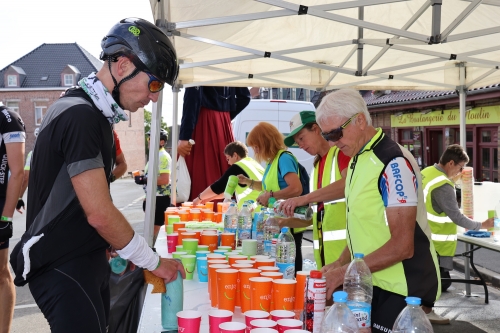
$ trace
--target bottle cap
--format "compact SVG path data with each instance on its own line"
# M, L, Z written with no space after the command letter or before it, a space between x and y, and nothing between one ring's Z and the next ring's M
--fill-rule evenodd
M310 277L313 278L322 278L322 273L320 271L316 270L311 270L310 273Z
M355 253L354 256L355 259L360 259L364 258L364 254L362 253Z
M345 303L347 300L348 296L347 292L342 291L338 291L333 293L333 298L335 303Z
M287 233L289 229L288 227L284 227L281 229L281 233Z
M405 300L407 304L416 305L420 305L421 303L421 299L418 297L406 297Z

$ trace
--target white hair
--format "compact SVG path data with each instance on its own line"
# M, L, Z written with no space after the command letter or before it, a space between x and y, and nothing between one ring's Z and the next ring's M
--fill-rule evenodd
M372 125L372 121L365 102L362 96L358 91L351 89L342 89L329 93L328 95L324 96L316 112L316 119L318 123L329 123L332 118L347 119L359 113L363 113L368 125Z

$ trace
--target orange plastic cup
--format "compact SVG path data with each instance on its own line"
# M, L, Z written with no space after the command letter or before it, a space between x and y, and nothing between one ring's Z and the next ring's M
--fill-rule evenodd
M230 266L226 264L209 264L208 267L208 282L210 286L209 293L209 297L211 301L211 306L213 307L217 307L218 303L217 296L217 283L216 270L219 269L226 269L230 268Z
M250 278L255 277L259 277L261 270L250 268L252 269L239 269L240 289L240 296L241 312L243 313L250 310L251 304L251 293Z
M206 209L202 211L203 215L203 221L214 221L214 214L213 210Z
M185 210L181 210L177 212L180 217L180 221L184 222L188 222L189 220L189 213Z
M296 318L297 320L297 315L300 315L300 312L303 310L304 306L305 293L306 281L308 275L309 277L309 272L303 271L298 271L296 274L296 282L297 282L295 286L295 302L294 311L296 314Z
M274 279L273 282L273 300L275 309L280 310L293 310L295 305L295 290L297 281L289 279Z
M181 232L183 233L179 233L178 240L178 245L182 245L182 239L187 238L196 238L196 234L195 233L187 232Z
M262 266L275 266L275 259L269 259L257 258L255 263L254 266L256 268L258 268Z
M237 289L237 278L238 270L234 269L216 269L217 287L218 309L228 310L234 312L236 295Z
M279 272L270 272L262 271L260 274L260 276L264 277L268 277L274 279L272 280L279 279L283 279L283 273Z
M253 268L253 266L248 264L231 264L231 267L237 269L242 269Z
M185 228L185 222L174 222L173 227L174 232L182 232L181 228Z
M201 221L201 211L198 209L191 209L190 214L190 221L194 221L199 222Z
M269 259L269 256L261 255L254 255L249 257L251 258L249 259L256 261L258 259Z
M272 279L264 277L252 277L248 280L250 281L251 293L252 295L250 300L250 304L251 310L260 310L268 312L270 311L271 300L272 296L271 292L272 286Z
M168 223L168 216L171 215L177 215L177 211L175 210L176 211L172 210L168 210L168 208L164 213L164 224L167 225Z
M206 208L212 211L213 213L214 211L214 202L206 202L205 204Z
M256 263L252 260L236 260L235 263L238 264L244 264L251 265L254 269L254 265Z
M191 229L187 232L194 233L195 233L196 236L194 237L197 238L200 242L201 240L201 236L202 230L196 229Z
M234 251L235 248L235 234L233 233L222 233L221 236L221 246L231 246Z
M142 173L138 170L136 170L132 172L132 174L134 177L142 175L140 174Z
M191 202L183 202L182 205L182 207L190 207L194 204Z
M258 268L260 269L264 272L279 272L279 267L275 266L262 266Z
M240 255L230 255L228 258L229 264L231 265L236 264L236 261L241 260L245 260L246 258L246 256Z
M235 302L235 306L241 307L241 281L239 272L238 271L237 281L237 285ZM230 266L234 269L240 270L241 269L248 269L252 268L252 265L240 264L234 264Z
M218 236L217 234L207 233L202 233L201 238L201 244L204 245L208 245L209 247L209 251L212 252L216 249L217 249L218 243Z
M222 202L218 202L217 205L217 211L218 213L222 213L222 209L223 205Z

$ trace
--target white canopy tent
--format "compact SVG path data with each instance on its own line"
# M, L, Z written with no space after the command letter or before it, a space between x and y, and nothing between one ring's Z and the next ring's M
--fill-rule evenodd
M461 143L465 147L465 98L466 90L500 82L500 0L355 0L351 1L319 0L198 0L149 0L158 26L172 36L180 63L180 73L174 91L174 114L173 124L177 124L177 94L180 88L203 85L221 86L292 87L320 90L338 89L348 87L361 90L457 90L460 97L460 121ZM161 99L155 107L152 127L159 129ZM151 220L155 202L148 201L146 215ZM172 189L176 186L175 161L172 170ZM155 179L150 179L148 193L154 193ZM152 225L144 229L146 238L151 239ZM150 154L150 165L157 165L157 156ZM177 127L173 126L172 141L177 142ZM151 142L158 142L157 134L153 133ZM176 146L173 144L172 155L176 156ZM175 191L171 194L175 201Z

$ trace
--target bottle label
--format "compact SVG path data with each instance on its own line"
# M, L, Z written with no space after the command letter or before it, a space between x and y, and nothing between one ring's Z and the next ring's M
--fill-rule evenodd
M251 229L240 229L238 232L238 237L239 243L242 239L243 240L251 239Z
M308 278L307 285L305 304L305 324L306 328L309 332L318 333L321 331L321 325L323 318L325 310L326 300L326 279L318 279Z
M271 248L272 242L271 240L264 240L264 253L269 254L271 252Z
M283 273L283 279L294 279L295 275L295 264L293 263L276 263L277 268L278 267L280 272Z
M361 328L367 328L371 326L371 305L365 302L348 301L347 305L353 314L356 319L358 323L358 327Z

